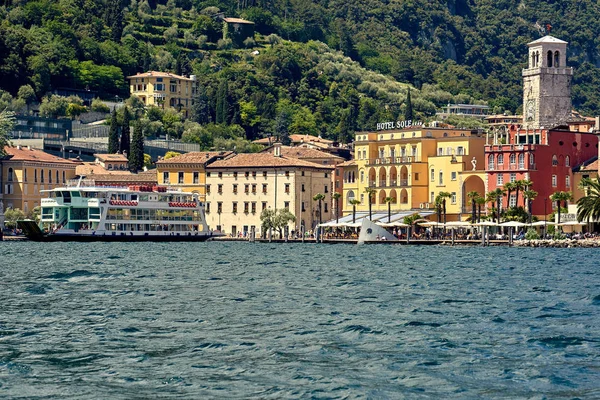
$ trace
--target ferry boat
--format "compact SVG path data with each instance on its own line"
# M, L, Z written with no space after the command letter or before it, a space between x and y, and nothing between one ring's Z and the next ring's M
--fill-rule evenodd
M203 205L198 194L183 192L160 186L141 186L115 187L95 186L93 182L80 180L68 182L67 186L41 191L49 196L41 199L41 217L39 225L33 220L18 221L18 225L29 239L36 241L203 241L221 235L210 230L206 222Z

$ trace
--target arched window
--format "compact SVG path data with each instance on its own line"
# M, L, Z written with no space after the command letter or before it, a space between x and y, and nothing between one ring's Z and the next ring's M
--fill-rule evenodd
M556 155L553 155L552 160L552 166L558 166L558 159Z
M535 66L535 53L532 53L531 58L530 68L534 68Z
M551 50L550 49L547 53L547 67L550 68L553 66L553 54Z
M503 165L503 154L499 154L498 157L498 165Z
M524 169L525 164L524 155L523 153L520 153L518 157L518 166L520 169Z
M356 199L355 198L355 196L354 191L350 190L347 193L347 204L350 205L352 200Z
M56 183L59 183L59 172L57 169L56 174Z
M494 168L494 156L493 154L488 157L488 170L493 170Z
M9 168L8 171L7 181L12 182L14 178L13 175L13 169L11 168Z
M364 181L364 170L361 170L360 173L360 182L363 183Z
M36 183L38 182L38 178L37 169L35 169L34 172L34 182Z
M513 165L516 163L516 155L513 153L511 153L509 157L509 162L512 166Z
M41 170L40 175L41 173L40 178L41 183L44 183L44 170Z
M430 179L432 182L435 181L435 172L433 168L432 168L430 172Z
M565 158L565 166L569 167L570 165L570 156L567 155Z
M537 67L539 64L539 52L536 52L536 57L535 66Z
M53 171L49 170L48 175L48 182L51 183L52 183L52 172Z
M529 162L530 166L534 166L535 162L534 155L533 153L529 153Z
M554 56L554 67L557 68L559 67L559 61L560 55L559 51L555 51Z
M441 171L439 171L439 185L443 185L443 172Z
M62 173L62 182L65 183L66 181L66 175L64 170Z

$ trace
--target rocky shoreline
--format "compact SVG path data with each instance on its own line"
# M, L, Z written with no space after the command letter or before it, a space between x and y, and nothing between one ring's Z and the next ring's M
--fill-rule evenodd
M578 240L574 239L552 240L554 239L546 240L541 239L535 240L519 240L513 242L513 246L518 247L543 247L566 248L591 248L600 247L600 240L597 238L593 239L580 239Z

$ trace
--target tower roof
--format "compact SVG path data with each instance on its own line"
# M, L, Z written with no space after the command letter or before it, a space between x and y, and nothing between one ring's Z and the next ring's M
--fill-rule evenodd
M527 45L531 47L532 46L546 43L549 44L568 44L568 42L558 39L555 37L548 35L545 36L529 43Z

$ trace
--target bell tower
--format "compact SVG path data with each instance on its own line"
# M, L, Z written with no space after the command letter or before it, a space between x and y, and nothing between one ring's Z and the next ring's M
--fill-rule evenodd
M568 120L571 114L571 81L574 70L566 65L566 53L567 43L552 36L548 35L527 44L529 48L528 59L528 67L522 70L523 82L523 127L527 129L540 128L548 129Z

